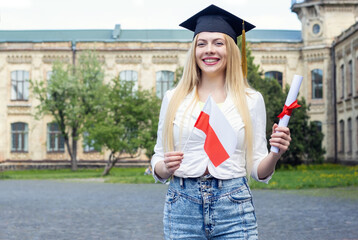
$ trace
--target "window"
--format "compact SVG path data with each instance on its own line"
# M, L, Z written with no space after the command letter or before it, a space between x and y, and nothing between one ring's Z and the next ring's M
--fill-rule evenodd
M352 61L351 59L348 63L348 67L347 82L347 94L348 96L352 96L353 80L353 74Z
M353 146L357 146L358 144L358 117L356 117L356 144ZM357 152L358 154L358 148L356 148Z
M312 87L312 99L322 99L323 97L323 86L322 81L323 77L322 70L320 69L315 69L311 71Z
M50 152L64 152L64 138L61 132L57 123L51 123L47 124L47 151Z
M268 71L270 72L266 72L265 75L266 78L273 78L277 80L281 87L282 87L282 77L283 79L282 75L283 76L282 72L276 71Z
M47 98L50 99L51 99L51 96L49 87L51 83L51 77L53 72L52 71L48 71L46 74L47 86Z
M358 71L357 73L358 69L358 56L355 60L355 69L354 73L355 79L355 86L356 94L358 94Z
M345 121L341 120L339 122L339 137L340 135L339 140L339 152L342 153L344 152L344 122Z
M344 65L341 65L340 69L341 77L341 99L345 98L344 97Z
M353 136L352 131L353 131L352 126L352 121L350 117L347 122L348 138L348 150L347 148L348 153L352 153L352 144L353 138L352 140Z
M312 28L312 32L317 35L318 34L320 33L321 28L319 24L314 24Z
M174 81L174 72L168 71L160 71L156 73L156 93L158 97L162 99L163 98L166 91L173 87Z
M16 71L12 71L11 74L11 100L28 100L29 92L29 72L25 71L18 70Z
M133 90L136 91L138 90L138 73L136 71L130 70L126 70L121 72L120 73L119 77L121 80L128 81L133 81L134 83Z
M88 132L84 132L83 135L83 151L86 152L96 152L101 150L94 147L94 145L95 141L93 140L89 141L88 138L89 134Z
M27 152L28 150L28 125L27 123L17 122L11 124L11 143L12 141L11 147L11 151L14 152Z
M314 121L314 122L316 125L317 129L321 132L322 132L322 122L320 121Z

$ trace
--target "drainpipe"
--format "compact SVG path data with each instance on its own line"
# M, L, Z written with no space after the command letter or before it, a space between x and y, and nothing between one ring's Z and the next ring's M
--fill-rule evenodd
M337 133L337 110L336 91L336 68L335 49L336 43L337 42L333 41L331 49L332 69L332 75L333 87L332 92L333 100L333 104L334 124L334 163L338 163L338 158Z
M72 50L72 62L74 68L76 64L76 41L74 40L73 39L71 48Z

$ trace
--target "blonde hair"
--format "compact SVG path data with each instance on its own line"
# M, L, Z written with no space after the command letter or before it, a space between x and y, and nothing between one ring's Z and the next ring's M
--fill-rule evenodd
M239 49L232 38L225 34L223 35L226 42L227 60L225 83L225 87L227 91L232 97L235 105L245 125L246 158L246 169L248 177L250 176L252 168L253 139L251 119L246 97L247 94L246 89L250 87L246 79L244 79L242 71L240 53ZM196 65L195 51L197 41L197 37L196 35L188 52L187 60L184 68L183 75L177 86L169 103L169 105L165 119L163 131L163 144L165 151L174 151L173 127L173 123L177 111L184 98L198 86L201 80L200 77L200 70L197 64ZM194 101L197 101L198 95L196 91Z

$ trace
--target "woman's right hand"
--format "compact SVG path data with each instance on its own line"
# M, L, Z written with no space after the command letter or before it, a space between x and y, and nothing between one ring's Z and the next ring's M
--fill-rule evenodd
M175 151L171 151L173 152L168 152L164 154L164 165L168 174L170 174L170 176L179 168L183 158L183 152Z
M183 158L183 152L173 151L172 152L168 152L164 154L164 160L158 162L156 165L154 170L156 175L163 179L167 179L172 176L175 171L179 168Z

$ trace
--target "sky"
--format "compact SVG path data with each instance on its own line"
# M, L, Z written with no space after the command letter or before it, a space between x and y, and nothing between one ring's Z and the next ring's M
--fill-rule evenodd
M257 29L274 29L297 30L301 30L301 24L296 14L290 11L291 0L62 0L0 0L0 30L59 29L113 29L116 24L121 24L121 29L180 29L179 24L199 11L212 4L216 5L255 25Z

